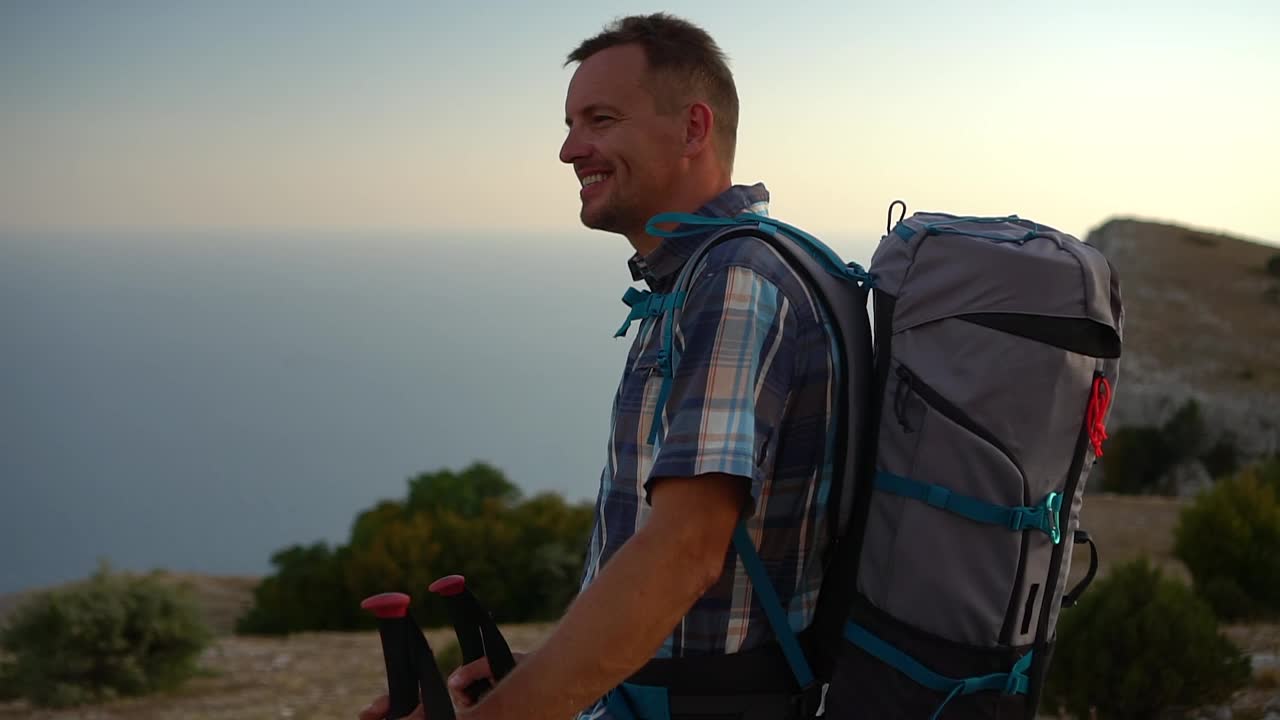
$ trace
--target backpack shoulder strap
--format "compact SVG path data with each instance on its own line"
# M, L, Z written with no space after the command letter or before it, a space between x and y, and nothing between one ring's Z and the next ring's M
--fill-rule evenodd
M774 248L801 278L828 323L828 331L832 336L839 393L836 402L829 445L834 453L829 504L834 537L839 539L849 526L855 500L853 481L861 465L861 454L869 448L861 440L867 420L864 416L871 382L871 331L866 299L875 279L856 263L844 263L834 251L807 232L767 216L746 213L729 219L668 213L652 217L646 231L658 237L678 237L704 232L707 226L718 227L690 258L672 290L684 302L694 271L712 248L724 242L749 236ZM767 586L769 579L742 522L735 532L734 545L751 579L772 628L801 687L808 687L816 678L773 588ZM833 640L819 643L820 648L832 647L840 634L845 616L842 588L829 590L824 580L823 597L812 627L819 635L830 634ZM674 318L666 319L660 356L664 380L651 430L651 442L658 439L670 386L679 358L672 341ZM665 231L654 226L673 222L701 229ZM828 562L828 576L845 572L840 562ZM819 678L825 675L827 663L820 658Z

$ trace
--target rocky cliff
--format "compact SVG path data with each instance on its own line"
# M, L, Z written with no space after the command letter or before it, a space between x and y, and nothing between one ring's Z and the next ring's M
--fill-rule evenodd
M1233 432L1243 456L1250 457L1280 452L1280 274L1280 248L1174 225L1115 218L1092 231L1085 241L1099 248L1111 261L1121 279L1126 314L1120 376L1110 427L1162 424L1187 398L1198 400L1209 432Z

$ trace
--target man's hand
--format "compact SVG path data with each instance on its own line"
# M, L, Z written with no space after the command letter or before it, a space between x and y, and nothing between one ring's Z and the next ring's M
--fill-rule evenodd
M471 707L476 704L463 690L477 680L485 679L494 682L488 659L480 658L457 669L448 677L447 686L452 703L456 711ZM374 699L372 703L358 714L358 720L382 720L389 709L389 695L383 694ZM405 720L427 720L423 706L419 705ZM525 657L525 653L512 652L513 657L517 664Z
M463 690L478 680L487 680L491 683L495 683L487 656L459 667L448 677L447 686L451 700L455 708L459 710L471 707L476 704ZM512 656L517 664L525 657L525 653L512 652Z

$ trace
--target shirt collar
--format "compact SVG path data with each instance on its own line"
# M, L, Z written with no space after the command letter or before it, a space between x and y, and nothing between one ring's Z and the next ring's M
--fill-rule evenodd
M678 237L664 238L657 248L644 257L637 252L627 261L634 281L644 280L653 291L660 292L669 287L686 262L714 228L706 228L704 232ZM710 217L732 217L745 212L767 215L769 194L763 182L752 185L733 185L699 209L693 214ZM682 225L676 229L680 231L693 229Z

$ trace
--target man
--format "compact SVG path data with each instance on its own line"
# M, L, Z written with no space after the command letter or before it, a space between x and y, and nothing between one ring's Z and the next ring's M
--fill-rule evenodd
M483 660L459 669L448 682L461 718L547 720L614 717L606 706L609 693L653 658L707 658L765 648L774 636L730 539L743 519L795 631L811 622L831 533L825 503L831 478L825 458L837 384L824 322L803 284L781 258L760 241L726 242L711 251L698 268L673 332L680 358L655 444L649 435L660 386L660 320L648 317L639 323L615 399L608 462L604 469L581 591L549 638L483 699L474 705L457 690L489 672ZM632 275L657 293L667 292L705 236L663 239L646 233L646 222L661 211L720 216L768 212L765 186L732 184L739 98L720 49L704 31L683 20L659 14L623 19L573 50L566 63L579 62L565 100L567 135L559 153L561 161L572 166L581 184L581 221L589 228L624 235L636 251L629 262ZM364 720L381 717L387 706L382 698L359 716Z

